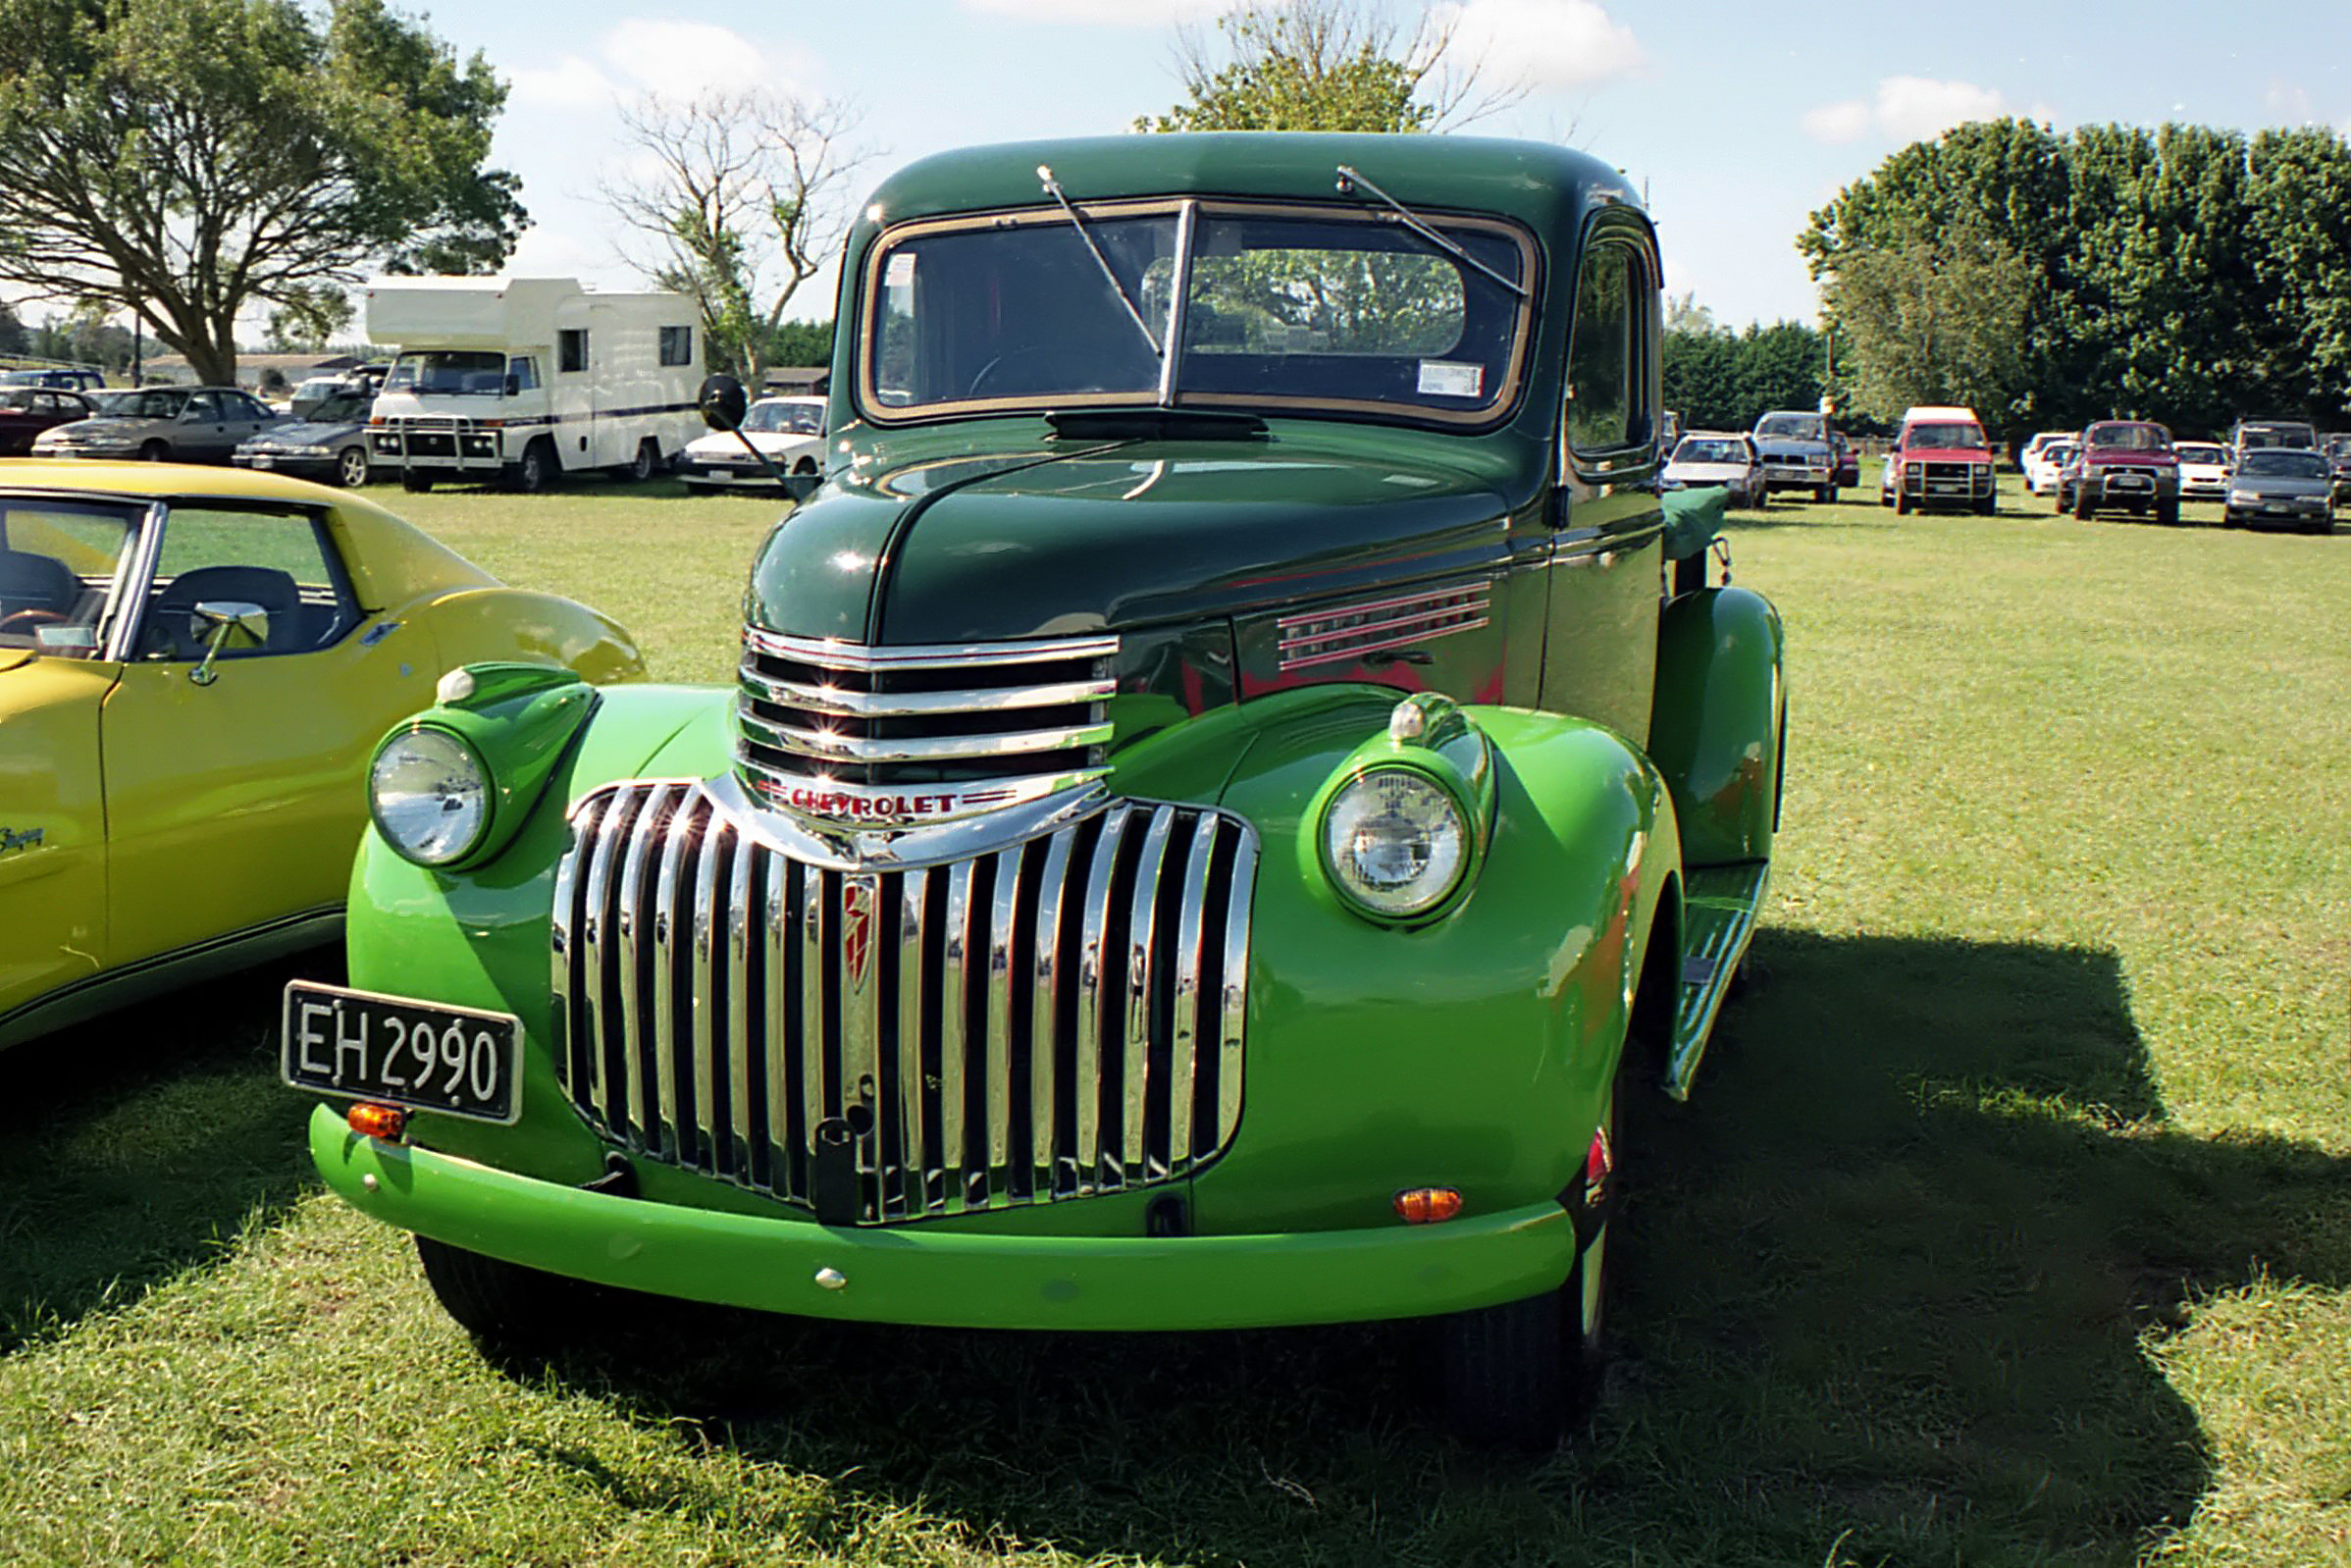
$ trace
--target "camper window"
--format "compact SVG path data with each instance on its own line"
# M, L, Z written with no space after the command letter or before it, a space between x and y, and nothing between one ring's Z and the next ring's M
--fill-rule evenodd
M587 370L588 350L588 332L583 329L557 331L558 368L559 373L578 373Z
M660 327L658 345L658 363L664 367L689 365L692 361L691 327Z

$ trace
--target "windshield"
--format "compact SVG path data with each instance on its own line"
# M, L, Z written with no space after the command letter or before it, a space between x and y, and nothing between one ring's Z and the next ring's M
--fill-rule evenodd
M1174 204L1089 209L1082 235L1061 211L915 224L876 245L867 270L861 398L879 418L1004 408L1152 404L1161 400L1162 362L1152 340L1167 341L1180 303L1180 341L1168 397L1176 406L1341 408L1457 423L1482 421L1507 400L1516 386L1530 312L1514 291L1401 228L1350 210L1331 214L1202 204L1185 257L1178 254L1184 227ZM1432 225L1484 265L1514 281L1532 272L1533 246L1515 228L1493 220L1436 217ZM1126 302L1132 299L1146 326L1139 333Z
M2315 446L2315 433L2307 425L2249 425L2238 428L2236 443L2240 448L2285 447L2306 448Z
M1743 464L1748 460L1744 444L1725 439L1706 439L1691 438L1683 441L1674 452L1671 461L1676 464L1705 464L1720 463Z
M741 427L745 432L815 435L822 433L823 407L819 404L768 400L756 403L748 410Z
M50 657L95 658L101 650L100 621L120 561L136 533L138 512L43 498L0 497L0 649L29 649Z
M2222 461L2222 450L2215 445L2200 444L2189 444L2176 446L2175 453L2182 462L2200 464L2214 464Z
M297 399L294 411L297 417L317 423L342 423L365 421L368 417L374 398L365 392L347 392L325 397L305 409Z
M1907 448L1926 448L1981 447L1987 444L1981 429L1974 424L1954 422L1929 422L1911 426L1906 433L1904 444Z
M2168 433L2159 426L2139 423L2109 423L2091 426L2085 434L2086 444L2095 448L2158 452L2168 450L2170 445Z
M2043 459L2053 465L2063 465L2077 454L2078 448L2075 444L2068 442L2055 443L2044 448Z
M2325 479L2328 472L2325 460L2316 452L2284 447L2249 451L2241 460L2236 471L2241 475L2254 476Z
M1824 440L1822 416L1789 413L1767 415L1755 426L1755 435L1819 441Z
M394 363L383 387L388 393L403 392L421 395L502 395L507 367L505 354L494 351L422 351L401 353Z

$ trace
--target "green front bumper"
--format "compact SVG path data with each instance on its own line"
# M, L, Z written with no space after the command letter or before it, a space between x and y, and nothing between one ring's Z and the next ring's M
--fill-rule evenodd
M813 1317L959 1328L1138 1331L1209 1330L1405 1318L1456 1311L1524 1298L1561 1284L1576 1246L1570 1217L1553 1202L1435 1226L1287 1234L1087 1237L998 1234L937 1228L851 1228L673 1206L581 1190L354 1134L335 1109L320 1105L309 1123L311 1152L328 1184L362 1212L444 1242L554 1273L644 1292ZM837 1289L816 1282L820 1270L846 1279Z

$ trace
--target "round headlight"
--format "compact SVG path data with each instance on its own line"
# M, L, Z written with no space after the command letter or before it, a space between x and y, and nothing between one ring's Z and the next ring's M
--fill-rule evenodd
M1468 823L1449 792L1416 771L1376 767L1347 782L1332 795L1324 816L1326 861L1341 893L1367 911L1383 917L1401 918L1423 914L1438 906L1458 885L1468 862Z
M490 816L490 783L485 767L469 746L444 731L419 727L396 736L380 750L371 768L369 798L371 814L380 833L403 856L422 864L439 865L460 859L481 841Z

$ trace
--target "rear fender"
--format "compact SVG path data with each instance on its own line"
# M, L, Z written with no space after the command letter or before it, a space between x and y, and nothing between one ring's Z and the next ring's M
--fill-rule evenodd
M1747 589L1726 586L1682 595L1662 612L1649 755L1671 790L1680 827L1682 859L1693 866L1768 860L1777 826L1785 721L1784 632L1776 610L1765 598Z

